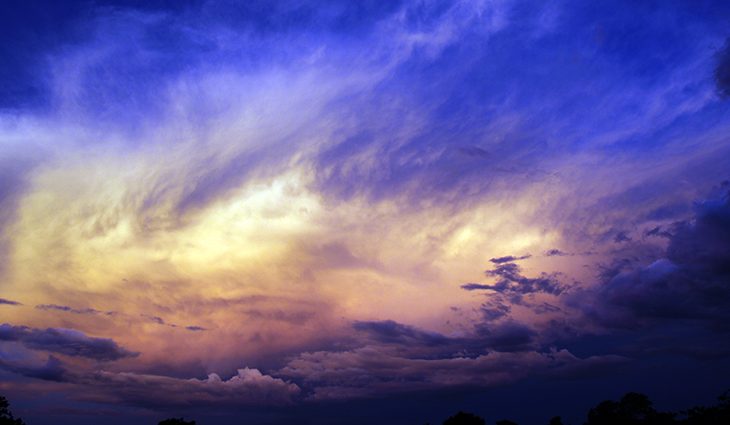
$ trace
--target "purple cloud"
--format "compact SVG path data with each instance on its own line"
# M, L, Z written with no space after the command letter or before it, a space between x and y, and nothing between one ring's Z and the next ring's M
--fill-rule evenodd
M46 351L77 357L83 357L101 361L112 361L135 356L139 354L123 348L111 339L91 337L77 330L60 328L37 329L24 326L15 326L5 323L0 326L0 341L12 341L17 342L30 349Z
M101 371L77 377L75 382L86 386L87 390L79 394L79 398L89 401L111 403L125 403L140 406L156 407L165 406L203 406L284 405L293 403L300 395L300 388L295 384L261 373L258 369L242 368L233 376L226 380L213 372L205 379L181 379L164 376L124 372L120 373Z
M489 261L495 264L500 264L512 262L531 258L531 254L525 254L527 255L519 256L506 256L494 258L491 258Z
M36 305L35 309L44 310L54 310L72 313L77 314L100 314L104 312L91 308L86 308L78 309L67 306L62 305L50 304L39 304L41 305Z
M462 357L427 359L405 357L385 347L369 345L346 351L323 351L302 353L280 370L279 375L301 380L312 390L307 398L311 400L325 400L370 397L380 397L396 393L464 387L489 387L513 382L546 370L559 377L563 371L568 374L581 367L587 370L596 370L606 366L624 362L624 358L617 356L599 356L581 359L564 350L549 352L493 352L473 357Z
M194 325L190 325L192 326L186 326L185 329L191 331L197 332L198 331L206 331L207 329L203 327Z

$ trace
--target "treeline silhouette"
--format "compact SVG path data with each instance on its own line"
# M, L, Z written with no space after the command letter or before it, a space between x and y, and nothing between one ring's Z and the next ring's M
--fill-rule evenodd
M582 425L730 425L730 390L718 397L718 403L710 406L697 406L683 411L673 412L665 412L657 411L648 397L643 394L632 392L626 394L618 401L609 400L603 401L589 410L586 421ZM461 411L443 421L443 425L487 425L485 419L474 414ZM10 410L9 401L4 397L0 396L0 425L26 425L22 419L14 417ZM196 425L196 421L187 421L182 418L170 418L159 422L158 425ZM560 416L554 416L546 425L568 425L563 422ZM504 419L496 421L494 425L518 425L518 423Z
M586 420L583 425L730 425L730 391L718 397L718 404L710 406L699 406L677 412L665 412L657 411L648 397L643 394L631 392L626 394L618 401L608 400L602 402L589 410ZM470 413L459 412L444 421L442 425L487 425L485 419ZM548 425L566 425L559 415L549 420ZM507 419L496 421L495 425L519 425Z

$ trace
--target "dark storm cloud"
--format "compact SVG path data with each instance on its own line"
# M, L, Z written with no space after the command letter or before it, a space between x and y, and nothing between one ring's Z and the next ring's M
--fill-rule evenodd
M139 353L132 352L121 347L111 339L91 337L77 330L60 328L37 329L24 326L14 326L7 323L0 325L0 341L15 341L30 349L46 351L77 357L83 357L101 361L112 361L124 358L137 356Z
M718 284L724 284L726 291L730 287L730 283L726 280L730 274L730 191L720 199L706 201L696 206L694 220L679 224L670 242L667 252L668 259L695 274L698 279L711 281Z
M536 278L525 277L519 266L512 262L495 262L496 266L485 274L498 280L494 284L468 283L461 286L466 290L490 290L489 299L481 308L481 321L474 324L476 333L467 339L470 343L478 339L480 347L496 351L531 351L558 341L568 341L585 332L584 323L590 323L608 336L621 335L611 347L594 346L589 352L593 354L611 352L638 358L671 354L687 356L697 359L715 359L730 355L730 344L726 342L730 324L730 192L694 205L694 216L685 220L653 227L646 231L647 236L660 236L669 242L665 249L654 242L627 241L621 251L611 251L614 257L599 265L597 276L599 285L582 289L577 285L568 293L556 275L543 274ZM511 320L508 316L512 305L524 306L537 315L550 314L549 333L538 324L531 327ZM520 295L540 292L559 296L550 303L524 298ZM727 191L726 183L720 190Z
M489 261L495 264L501 264L531 258L531 254L525 254L527 255L519 256L520 257L514 256L506 256L502 257L492 258Z
M8 305L19 306L23 305L23 304L19 302L6 299L2 298L0 298L0 305Z
M511 321L507 321L496 325L488 324L481 324L477 326L477 331L486 346L495 351L504 352L530 351L538 348L535 339L536 335L535 331L523 324Z
M367 341L371 346L380 345L396 350L402 355L412 356L435 359L440 358L452 358L456 356L468 356L472 357L489 351L502 352L512 352L538 350L539 346L536 332L527 325L511 320L496 322L495 320L504 316L509 312L509 306L501 306L482 313L486 316L483 322L476 323L474 331L464 335L451 337L434 332L426 331L390 320L374 322L355 322L352 327L368 336ZM488 317L492 311L497 313L492 316Z
M533 278L529 278L521 274L521 269L516 263L501 263L493 269L485 271L486 276L497 278L497 282L491 285L468 284L461 287L468 290L481 289L487 289L502 293L519 295L523 294L538 293L546 293L555 295L559 295L565 290L565 286L557 279L557 275L542 273L539 277Z
M717 63L714 72L714 76L718 91L721 96L725 98L730 97L730 38L728 38L725 43L724 47L717 53Z
M488 323L499 319L509 314L511 310L511 306L501 300L491 299L486 302L480 307L480 311L482 315L483 320Z
M4 359L0 355L0 368L13 373L27 377L51 381L62 382L67 379L66 370L60 360L53 356L49 356L46 362L42 364L25 364Z
M424 331L390 320L383 321L367 322L360 321L353 323L353 328L359 331L367 333L374 339L382 343L393 344L414 344L428 346L438 346L453 343L453 340L443 335L437 333Z
M629 270L637 263L638 259L636 258L631 258L619 257L611 259L607 264L599 264L597 272L598 278L602 281L610 280L612 278L618 275L624 271Z
M674 225L676 230L670 236L666 256L642 267L636 267L630 259L619 260L600 275L603 281L596 290L578 294L579 299L592 305L586 311L606 326L636 328L651 324L684 322L698 324L723 333L730 331L728 324L730 317L730 196L726 195L720 198L695 205L695 218Z
M468 291L483 290L493 291L502 296L506 296L507 300L494 298L488 303L491 307L482 309L486 323L508 314L508 304L519 304L531 308L536 313L541 314L549 311L538 306L533 306L524 299L524 295L543 293L557 296L562 294L568 287L559 281L557 273L551 274L541 273L539 277L531 278L521 275L521 269L517 264L510 262L502 262L501 258L494 261L497 266L493 269L485 272L486 276L498 278L494 284L470 283L462 284L461 288Z

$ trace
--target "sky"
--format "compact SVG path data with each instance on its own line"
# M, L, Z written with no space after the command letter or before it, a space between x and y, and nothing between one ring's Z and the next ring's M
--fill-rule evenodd
M723 1L404 0L400 1L11 1L0 12L0 392L28 424L154 423L169 416L195 418L200 424L435 424L459 410L536 425L558 415L580 424L590 406L632 390L647 393L659 408L675 410L711 402L730 385L730 3Z

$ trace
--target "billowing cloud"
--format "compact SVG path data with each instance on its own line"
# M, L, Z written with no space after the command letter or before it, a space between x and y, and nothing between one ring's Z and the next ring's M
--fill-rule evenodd
M607 325L634 328L651 323L680 321L705 323L709 328L727 331L728 312L730 304L730 267L730 198L726 195L718 199L697 204L694 218L676 225L674 234L670 235L665 258L660 258L646 266L622 271L616 271L605 275L607 279L595 291L579 295L583 301L590 301L589 312Z
M565 351L540 353L536 352L508 353L494 352L473 357L460 357L433 359L405 358L376 346L365 346L354 350L338 352L318 352L304 353L287 364L280 372L284 376L299 378L315 388L309 398L314 400L343 399L357 397L373 397L396 393L460 387L488 387L513 382L538 371L549 371L558 375L560 371L577 368L580 363L587 362L594 368L623 362L625 359L615 356L580 359Z
M295 384L263 374L257 369L244 368L238 370L236 374L225 381L219 375L212 373L205 379L183 379L154 375L100 371L77 379L76 383L83 384L94 390L83 394L81 398L99 402L120 402L146 406L183 406L194 407L220 405L238 406L249 405L274 405L289 404L296 400L300 393L299 387Z

